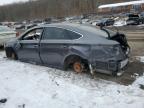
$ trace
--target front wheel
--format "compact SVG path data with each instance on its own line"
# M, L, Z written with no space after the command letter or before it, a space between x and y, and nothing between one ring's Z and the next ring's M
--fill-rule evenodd
M7 58L15 60L17 60L17 56L15 52L11 49L7 50L6 49L6 54Z
M11 54L11 59L16 60L17 58L15 53L13 51Z

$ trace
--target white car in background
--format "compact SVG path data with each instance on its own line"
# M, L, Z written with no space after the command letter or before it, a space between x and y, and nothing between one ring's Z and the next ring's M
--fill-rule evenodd
M118 27L127 25L126 20L116 20L113 26Z
M6 26L0 26L0 46L2 46L8 41L11 39L16 37L17 35L16 31Z

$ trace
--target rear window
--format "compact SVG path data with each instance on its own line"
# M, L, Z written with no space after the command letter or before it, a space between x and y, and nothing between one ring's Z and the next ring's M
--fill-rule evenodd
M90 32L96 35L106 37L107 39L108 35L104 30L102 30L99 28L91 26L80 26L79 28L84 30L88 32ZM115 35L116 33L116 32L106 28L103 29L106 29L108 31L111 37Z
M81 26L78 28L85 30L85 31L93 33L93 34L105 37L108 37L107 33L104 31L95 27L87 26Z

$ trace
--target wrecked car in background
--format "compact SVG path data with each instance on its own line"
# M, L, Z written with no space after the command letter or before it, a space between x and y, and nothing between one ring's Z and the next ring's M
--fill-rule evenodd
M5 47L6 54L8 58L17 59L26 62L42 64L47 66L61 69L65 69L72 68L75 72L80 73L88 70L93 74L95 71L98 72L115 75L121 75L123 71L122 71L125 66L126 66L128 62L129 46L126 39L126 36L117 32L114 32L107 29L101 29L85 25L80 24L64 23L57 23L59 24L55 24L43 25L35 27L27 31L22 35L16 39L7 43Z
M109 26L113 25L115 21L113 19L109 18L104 18L100 20L99 19L99 23L98 21L96 25L99 26Z
M15 38L18 34L15 32L16 31L6 26L0 26L0 46L2 46L8 41L13 38Z

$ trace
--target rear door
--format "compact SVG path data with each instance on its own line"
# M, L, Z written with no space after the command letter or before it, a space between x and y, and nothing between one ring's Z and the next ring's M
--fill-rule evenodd
M39 45L40 39L43 29L41 28L35 28L37 29L33 29L29 31L25 34L24 35L19 41L17 45L16 51L19 59L23 61L34 62L40 63L41 59L40 61L39 52Z
M40 55L41 59L44 64L47 64L53 67L61 67L63 65L62 62L65 56L69 53L71 42L71 37L66 34L65 29L53 27L46 27L44 30L40 44Z

